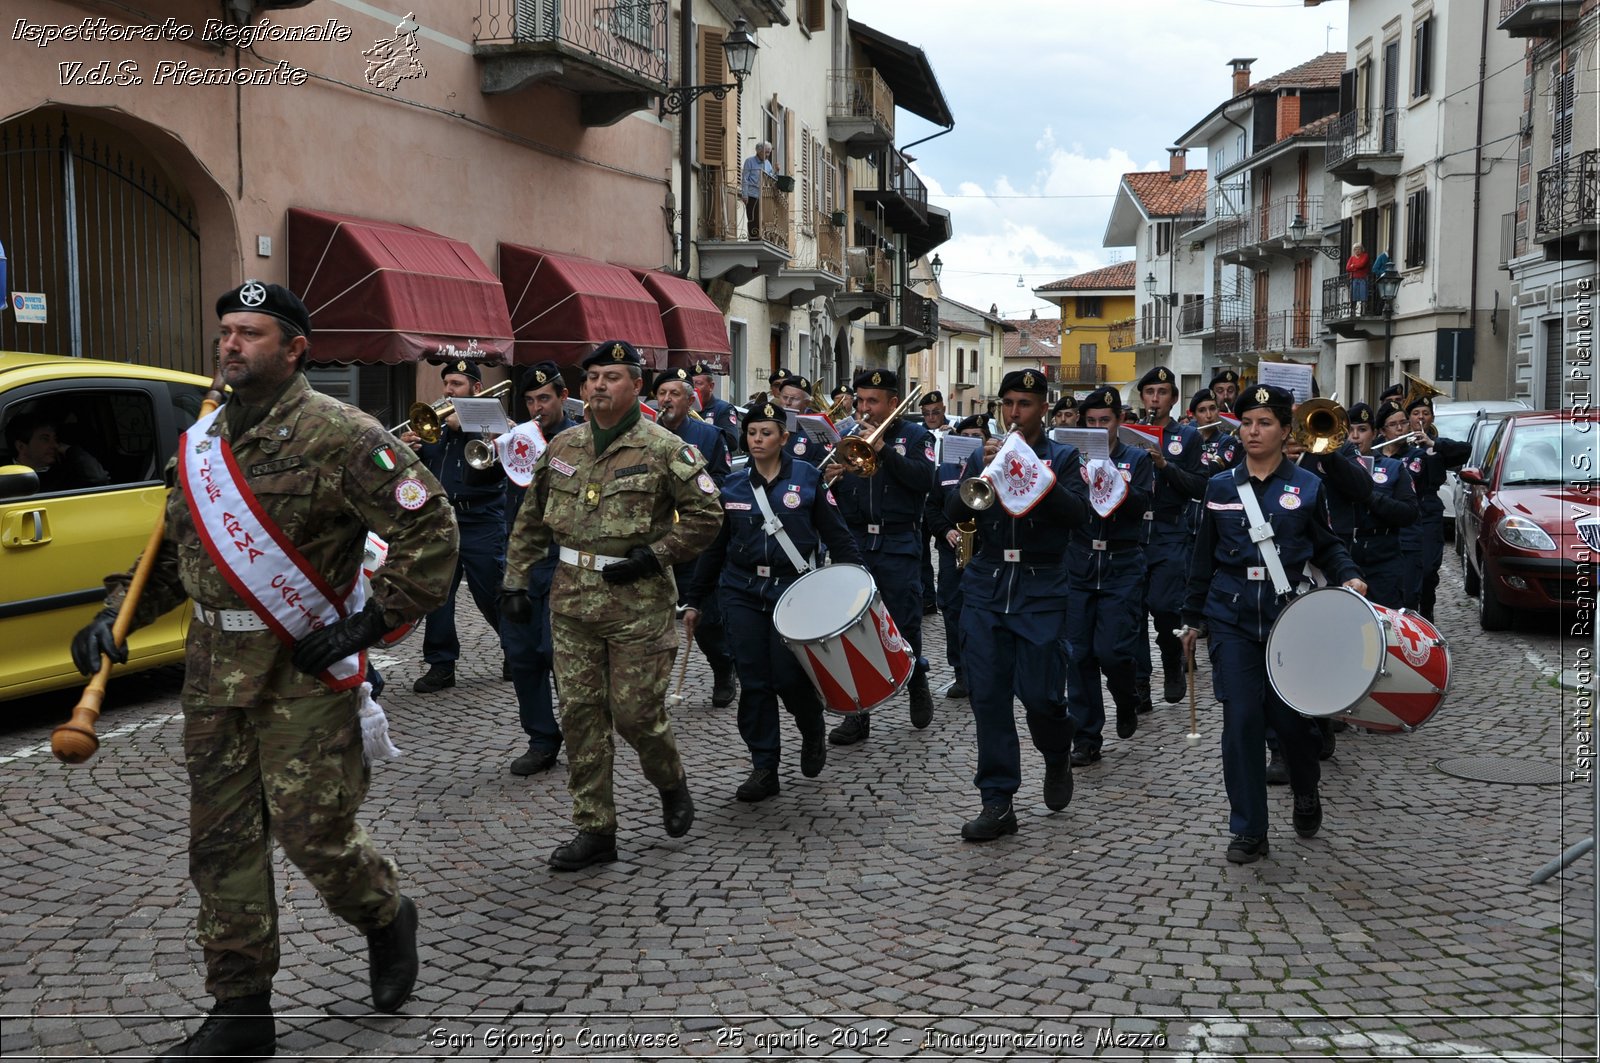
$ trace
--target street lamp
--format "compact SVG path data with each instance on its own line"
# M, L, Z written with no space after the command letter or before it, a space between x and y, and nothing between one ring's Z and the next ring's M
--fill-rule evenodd
M1309 225L1303 215L1297 213L1289 224L1288 229L1291 241L1298 244L1305 239Z
M680 113L702 95L709 93L719 100L724 99L729 91L742 90L743 81L751 74L759 46L754 36L749 31L749 24L744 18L738 18L722 42L727 68L735 81L730 84L695 85L674 86L668 89L660 108L660 115Z
M1156 293L1157 280L1153 272L1149 272L1144 280L1144 286L1147 293L1152 296Z
M933 257L930 263L930 269L935 282L939 281L943 267L943 263L941 257L936 253Z
M1384 357L1385 363L1385 387L1392 379L1392 321L1394 310L1394 301L1397 296L1401 281L1401 275L1391 267L1374 279L1379 298L1383 301L1383 314L1385 321Z

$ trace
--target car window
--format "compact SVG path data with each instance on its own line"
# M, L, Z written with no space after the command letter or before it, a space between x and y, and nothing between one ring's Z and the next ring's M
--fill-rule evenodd
M1508 429L1510 422L1506 420L1501 422L1493 432L1492 437L1485 451L1481 468L1487 475L1494 467L1498 458L1502 443Z
M1589 453L1591 438L1587 433L1580 433L1575 423L1521 424L1510 441L1505 460L1505 470L1500 481L1501 485L1578 483L1592 479L1594 474L1585 462L1570 460Z
M1476 416L1476 411L1442 414L1435 418L1434 424L1441 438L1461 440L1466 438Z
M1497 429L1504 418L1487 415L1479 420L1473 427L1470 438L1471 444L1471 454L1465 465L1482 469L1486 467L1485 455Z
M157 423L150 393L140 388L64 388L55 394L34 394L9 402L0 413L0 464L27 464L39 471L39 494L55 494L144 483L159 479Z
M202 387L168 382L167 387L169 392L176 432L181 434L194 424L198 419L207 388Z

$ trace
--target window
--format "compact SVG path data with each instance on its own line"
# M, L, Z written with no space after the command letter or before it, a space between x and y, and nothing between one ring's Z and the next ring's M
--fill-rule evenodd
M979 365L978 367L979 352L977 348L973 348L970 353L970 369L976 382Z
M1421 267L1426 261L1427 227L1427 189L1422 187L1408 196L1406 202L1405 268Z
M965 382L965 349L957 347L955 355L955 378L958 383Z
M1152 224L1152 254L1157 257L1165 255L1171 250L1172 242L1172 222L1161 221Z
M613 31L620 39L648 49L652 43L652 10L655 0L614 0L611 13Z
M1431 15L1416 21L1413 33L1413 44L1411 60L1411 98L1416 99L1430 94L1431 84L1433 19Z
M825 29L825 16L827 0L800 0L798 13L801 26L808 32L815 32Z
M141 389L97 390L64 387L58 393L33 396L8 404L0 418L5 427L0 432L0 464L27 464L40 470L39 494L57 494L156 481L161 473L155 412L149 392ZM174 405L181 418L186 406L175 393Z
M1079 362L1083 365L1091 365L1097 363L1097 343L1081 343L1078 348L1079 354Z
M1551 163L1564 163L1571 155L1573 136L1573 117L1575 94L1575 74L1570 68L1564 71L1557 65L1552 68L1552 89L1550 107L1551 119Z
M728 168L728 99L719 100L706 93L696 104L699 110L695 124L697 135L697 151L696 160L700 165L721 169ZM723 84L729 82L722 42L725 35L721 29L710 27L699 27L698 51L700 84Z
M1098 318L1102 316L1102 297L1077 297L1075 301L1076 305L1075 311L1077 318Z

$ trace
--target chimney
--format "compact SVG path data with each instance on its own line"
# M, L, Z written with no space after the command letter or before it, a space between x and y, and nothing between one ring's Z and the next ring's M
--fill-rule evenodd
M1250 78L1251 66L1256 60L1252 58L1236 58L1229 61L1229 65L1232 69L1232 94L1235 98L1247 91L1250 86Z
M1297 94L1284 94L1277 97L1276 128L1276 140L1281 141L1293 135L1301 127L1301 100Z
M1186 148L1180 147L1169 147L1169 176L1173 181L1182 180L1186 175Z

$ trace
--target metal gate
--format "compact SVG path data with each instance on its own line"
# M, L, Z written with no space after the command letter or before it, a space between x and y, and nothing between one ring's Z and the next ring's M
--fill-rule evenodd
M192 200L168 182L139 146L125 139L117 143L118 131L87 121L75 129L65 114L45 112L0 125L0 242L6 247L11 291L40 292L48 298L45 324L18 323L13 313L0 314L0 349L92 357L179 369L207 375L200 300L200 250Z

